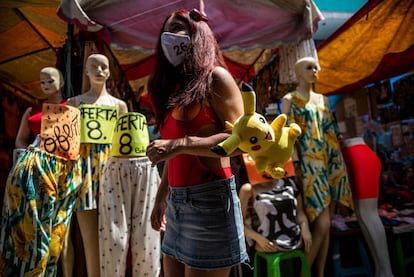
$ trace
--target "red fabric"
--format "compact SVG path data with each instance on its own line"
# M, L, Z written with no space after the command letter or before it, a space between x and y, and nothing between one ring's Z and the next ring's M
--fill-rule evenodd
M253 78L255 74L255 71L254 64L251 65L247 64L243 64L232 60L227 57L224 57L225 59L226 64L229 70L229 71L235 79L240 79L245 82L250 82Z
M42 104L38 104L40 105L33 106L31 110L30 116L28 119L28 126L35 136L39 134L40 134L41 126L42 106Z
M42 109L43 103L32 107L30 115L28 119L28 126L35 136L39 134L40 134L41 127ZM63 106L66 105L66 100L65 100L58 104Z
M372 151L368 145L364 144L359 144L348 147L342 148L342 153L347 169L347 171L351 187L353 198L357 199L378 198L379 196L379 186L381 170L381 163L379 157Z
M150 74L154 67L155 60L153 55L151 55L135 63L131 64L127 64L121 65L122 68L125 73L128 80L134 80L142 78ZM250 81L254 77L255 73L254 65L245 64L237 62L225 57L225 61L228 68L230 72L235 79L241 79L246 82Z
M231 168L223 168L211 169L204 165L200 158L194 155L181 154L169 160L168 161L168 179L170 187L177 187L190 186L208 182L217 179L216 177L225 178L230 178L232 174ZM194 119L187 121L182 121L174 119L170 113L167 117L164 126L160 129L160 134L163 139L173 139L185 137L185 136L198 135L201 128L205 128L209 125L216 125L217 120L210 107L203 106L200 111Z
M139 105L140 103L140 107L145 108L150 110L154 107L152 107L152 103L150 98L148 94L149 93L144 93L140 96Z
M135 63L129 64L125 64L121 65L122 68L125 73L128 80L133 80L142 78L150 74L153 70L155 62L154 55L151 55Z

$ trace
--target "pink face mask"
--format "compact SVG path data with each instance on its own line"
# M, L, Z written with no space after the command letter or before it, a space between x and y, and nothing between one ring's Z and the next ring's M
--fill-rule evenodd
M186 56L191 41L189 35L183 35L174 33L166 32L161 33L161 44L164 54L170 63L175 66L182 64Z

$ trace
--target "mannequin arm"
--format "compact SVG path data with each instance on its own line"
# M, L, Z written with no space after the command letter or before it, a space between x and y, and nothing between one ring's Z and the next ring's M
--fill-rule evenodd
M28 119L30 115L31 109L32 108L28 108L23 115L21 121L15 142L15 147L24 149L31 143L29 142L31 131L28 124Z
M291 95L288 94L286 95L282 98L282 102L281 113L283 113L287 115L289 114L291 106L292 100L292 99Z
M310 250L312 245L312 237L309 226L309 223L303 207L303 200L301 195L300 193L297 197L297 221L300 226L301 230L301 235L303 240L305 252L309 253Z

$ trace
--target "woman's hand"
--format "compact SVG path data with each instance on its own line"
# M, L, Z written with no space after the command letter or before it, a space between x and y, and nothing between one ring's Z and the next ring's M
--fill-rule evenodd
M166 205L165 201L161 200L156 200L151 214L151 225L154 230L159 231L165 231L166 222L165 215Z
M176 145L178 141L176 140L167 140L159 139L151 142L147 148L146 153L147 157L151 160L152 164L155 165L160 162L166 160L167 160L173 156L177 145Z

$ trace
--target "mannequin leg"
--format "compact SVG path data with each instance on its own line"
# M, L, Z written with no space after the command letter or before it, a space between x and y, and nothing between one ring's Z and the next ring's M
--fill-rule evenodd
M160 249L160 232L156 231L151 227L150 220L151 212L153 208L160 179L157 167L153 167L145 160L141 164L139 174L135 174L139 177L136 183L138 184L130 195L132 207L132 217L130 221L131 235L131 246L133 277L146 276L159 276L161 268L160 259L161 250Z
M92 210L78 211L77 213L77 217L84 247L88 277L100 277L99 249L98 230L98 223L97 210L96 209Z
M74 249L71 238L71 223L69 223L68 228L65 235L61 253L61 259L62 273L63 277L72 277L73 275L74 259Z
M102 174L101 183L102 184L99 196L99 242L101 269L100 267L101 277L109 277L114 276L121 277L125 276L130 235L130 227L128 222L131 217L130 209L131 205L130 194L131 196L131 190L134 186L134 176L131 176L131 172L134 172L134 165L127 159L118 159L113 157L109 157L108 161L104 167Z
M391 268L386 237L385 231L382 223L378 215L377 204L377 198L370 198L368 199L354 199L355 208L355 212L365 239L367 243L373 259L375 268L375 277L392 277L393 275Z
M325 266L328 252L329 244L330 220L330 212L329 208L325 208L312 224L312 246L309 255L309 260L310 266L314 265L316 272L316 276L320 277L324 277Z

